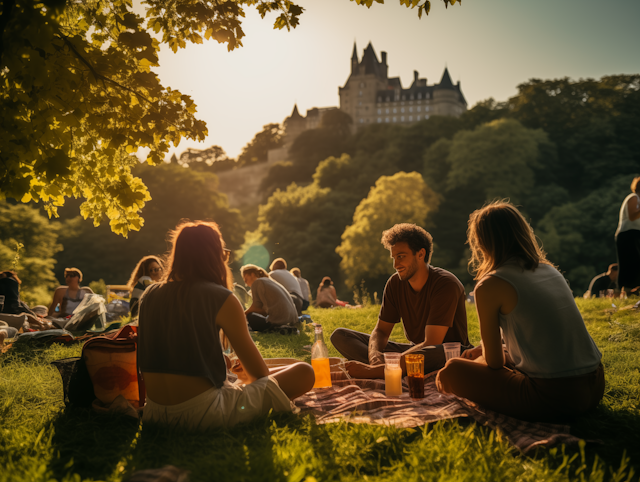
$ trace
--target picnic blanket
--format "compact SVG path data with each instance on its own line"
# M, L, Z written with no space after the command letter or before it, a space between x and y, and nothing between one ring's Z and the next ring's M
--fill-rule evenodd
M403 394L399 397L385 397L385 380L375 379L368 380L350 379L343 372L337 371L331 373L333 387L313 390L295 400L295 405L304 413L313 413L318 424L342 421L387 425L409 428L423 425L428 422L469 416L479 424L501 432L511 444L524 453L531 451L540 446L550 446L561 443L568 444L578 443L580 439L570 434L570 427L566 425L527 422L488 410L468 400L452 395L439 393L435 386L436 371L425 377L425 398L421 400L413 400L409 398L407 379L403 378Z

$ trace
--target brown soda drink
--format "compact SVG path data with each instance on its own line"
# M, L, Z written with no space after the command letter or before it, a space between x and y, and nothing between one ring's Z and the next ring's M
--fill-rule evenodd
M417 374L408 376L408 381L410 398L415 399L423 399L425 395L424 394L424 376L420 376Z

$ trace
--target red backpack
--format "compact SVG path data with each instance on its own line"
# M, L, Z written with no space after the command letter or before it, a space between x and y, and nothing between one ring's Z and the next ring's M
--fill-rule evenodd
M143 380L137 362L137 326L126 325L115 333L95 337L86 342L82 351L82 358L90 376L96 398L106 405L111 404L120 394L136 408L144 407L146 394Z

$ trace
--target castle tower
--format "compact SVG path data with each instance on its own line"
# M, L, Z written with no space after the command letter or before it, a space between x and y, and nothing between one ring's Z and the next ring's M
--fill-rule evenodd
M433 88L433 97L432 110L434 115L442 115L459 117L466 108L466 101L460 89L460 82L456 85L453 84L447 67L445 67L440 83Z
M285 130L285 134L283 146L287 149L289 148L297 136L301 133L307 128L306 123L306 119L300 115L296 103L295 105L292 114L284 120L283 125Z

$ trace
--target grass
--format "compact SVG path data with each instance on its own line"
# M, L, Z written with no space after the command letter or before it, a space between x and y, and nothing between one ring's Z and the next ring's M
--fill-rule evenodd
M66 347L55 345L45 349L11 350L0 359L0 481L71 481L92 480L121 481L136 470L161 467L170 464L191 471L191 480L258 481L390 480L461 481L495 480L500 481L554 481L559 480L612 481L637 480L640 461L640 315L633 311L604 312L612 306L607 300L579 300L578 304L591 334L603 353L607 383L605 397L597 411L572 425L572 432L587 440L599 439L603 442L565 448L541 449L531 456L520 455L497 433L464 421L445 421L412 429L340 423L316 426L313 417L276 414L230 430L203 434L169 432L151 427L143 427L135 420L122 416L99 415L89 410L64 410L60 377L49 361L80 354L80 346ZM370 332L377 318L376 306L357 310L309 310L313 320L324 325L326 342L333 328L342 326ZM302 349L312 341L312 331L306 330L300 336L254 335L256 343L264 357L293 357L308 361L310 355ZM469 331L472 342L480 340L475 310L469 308ZM405 341L399 325L391 336L395 341Z

